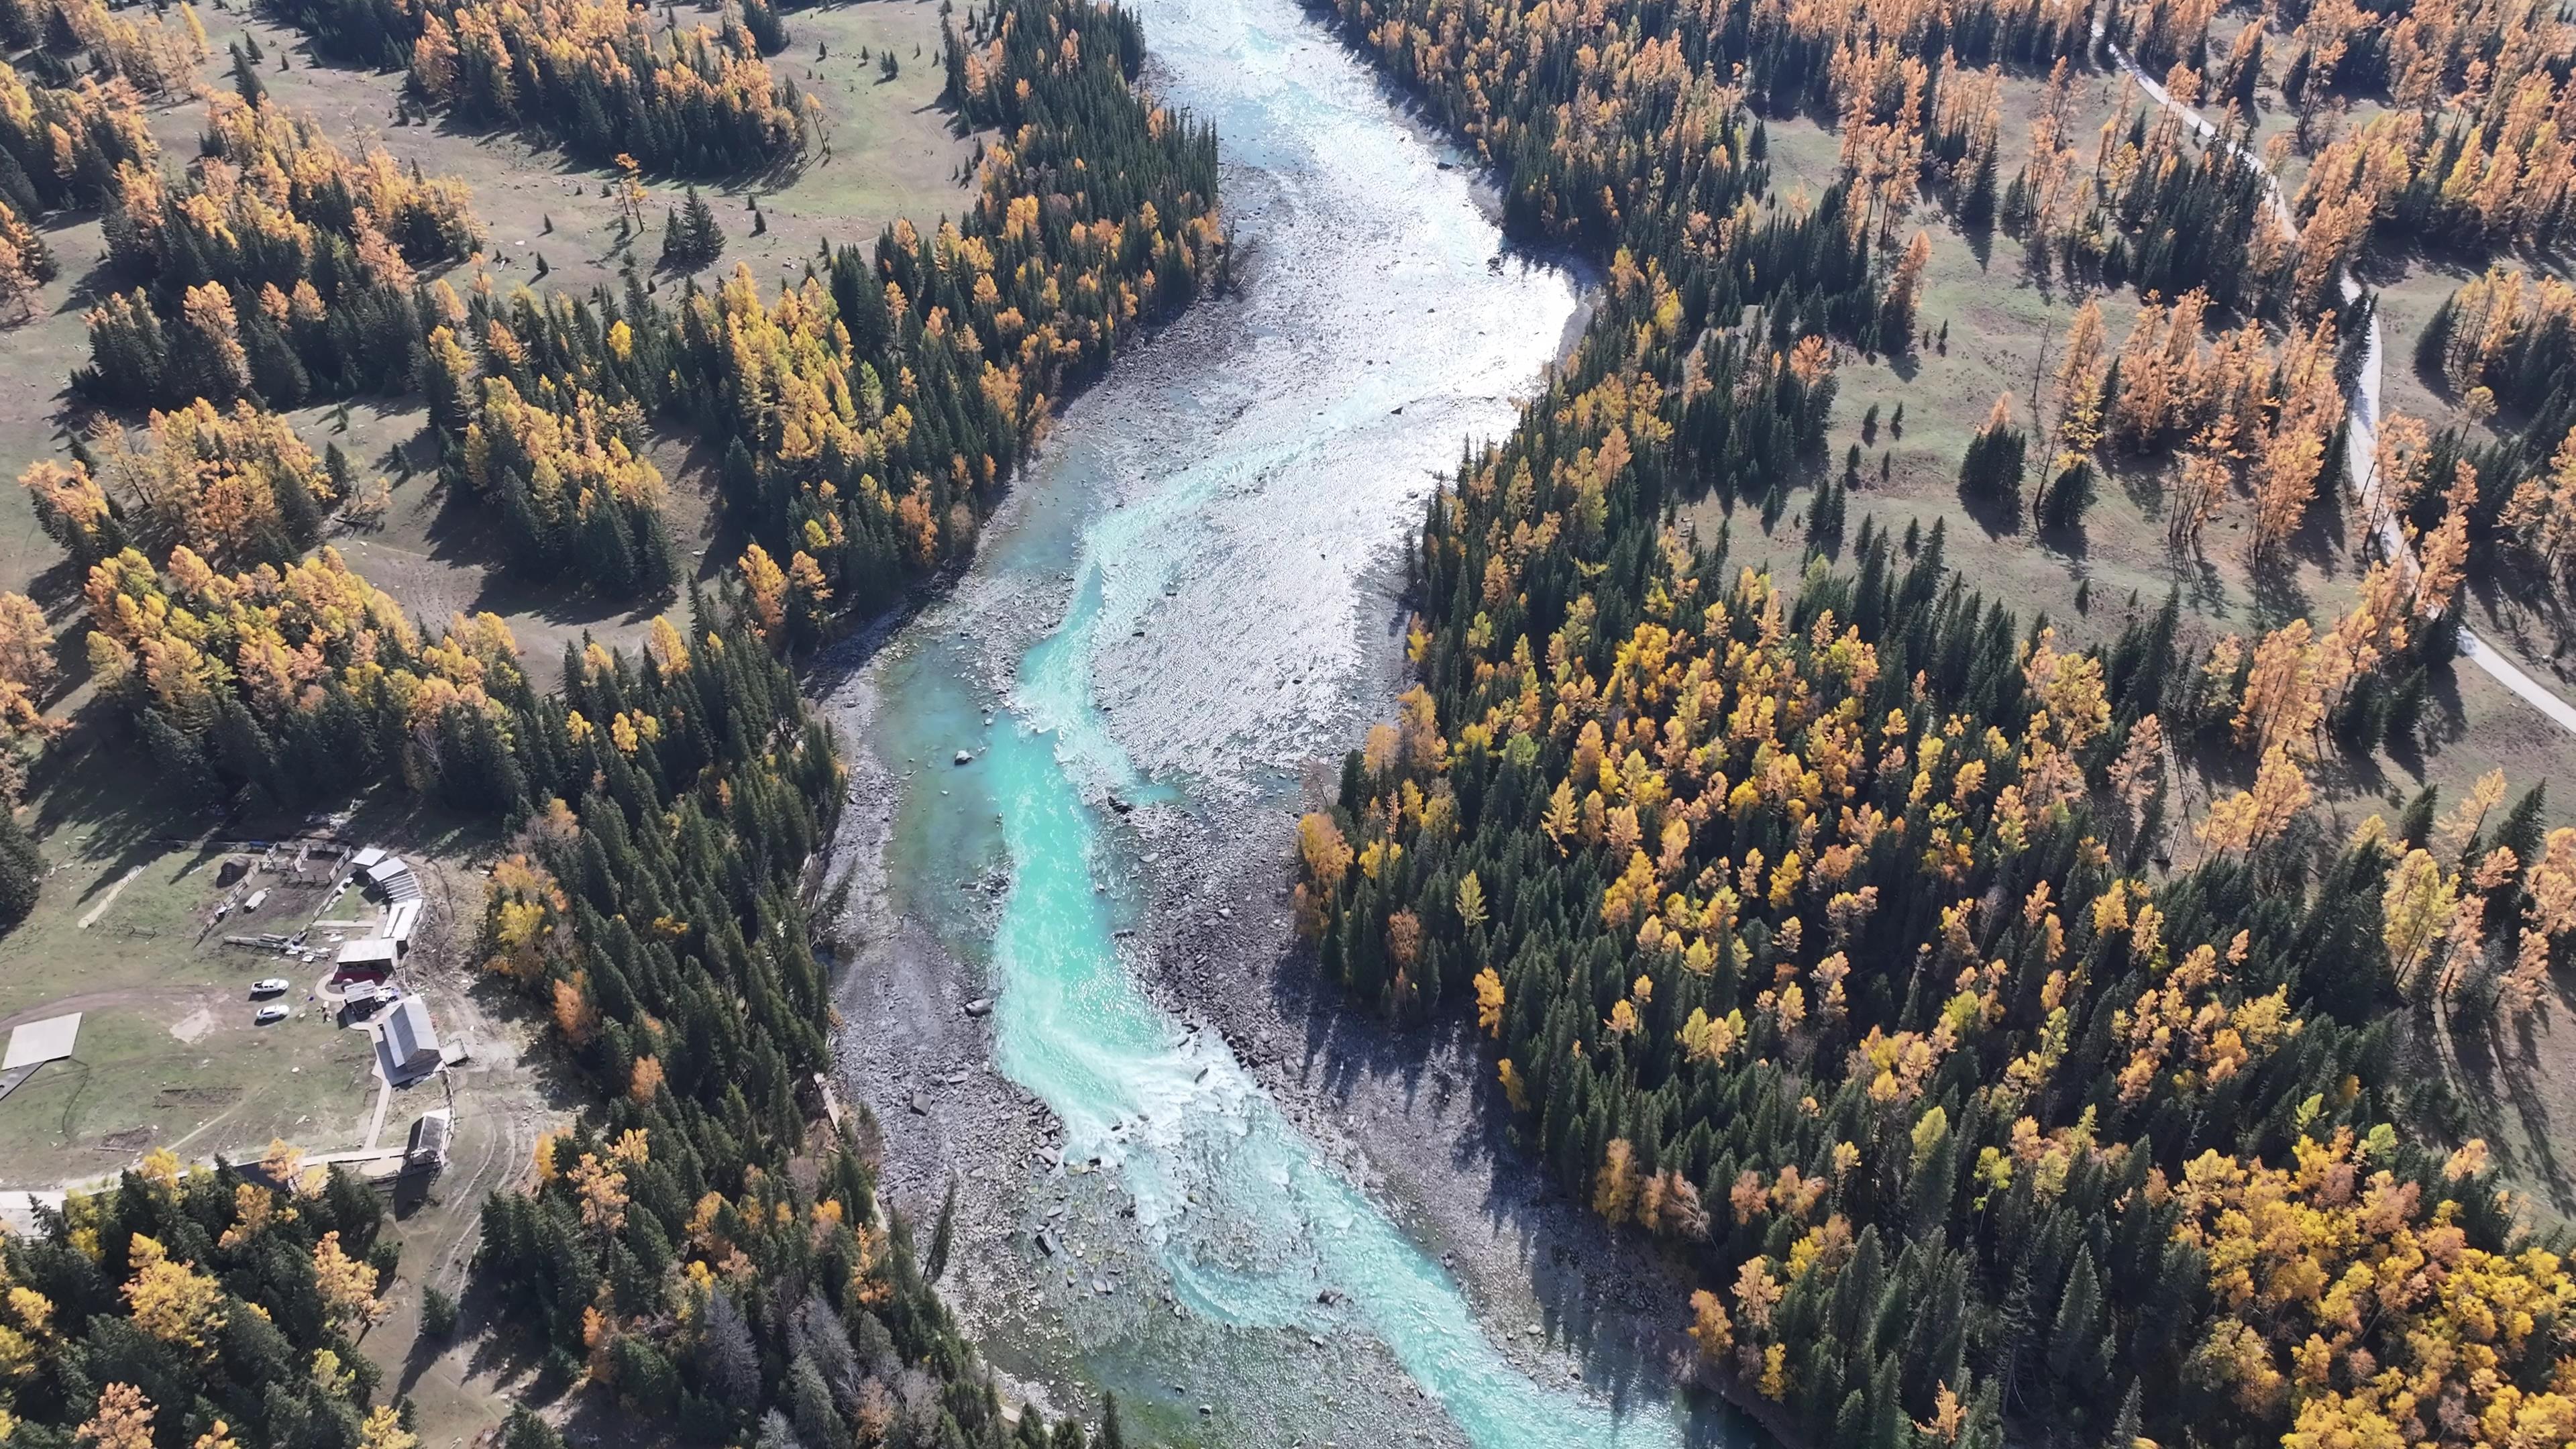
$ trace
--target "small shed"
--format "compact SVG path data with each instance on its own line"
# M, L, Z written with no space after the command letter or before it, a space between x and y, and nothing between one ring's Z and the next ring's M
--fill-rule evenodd
M433 1070L440 1065L441 1055L439 1042L425 1003L416 995L403 1000L385 1020L384 1030L389 1060L393 1070L413 1075Z
M437 1109L426 1113L412 1124L404 1165L404 1171L435 1171L446 1163L451 1132L451 1113L444 1109Z

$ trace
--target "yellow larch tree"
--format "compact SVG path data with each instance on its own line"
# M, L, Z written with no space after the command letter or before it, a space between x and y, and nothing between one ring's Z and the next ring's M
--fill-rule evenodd
M129 1240L128 1259L134 1273L122 1289L135 1325L154 1338L176 1347L202 1351L224 1324L223 1291L214 1278L190 1264L173 1261L159 1240L138 1233Z

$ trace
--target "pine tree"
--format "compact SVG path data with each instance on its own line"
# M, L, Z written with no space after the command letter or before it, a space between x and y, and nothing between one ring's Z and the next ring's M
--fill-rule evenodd
M2132 1378L2125 1392L2111 1431L2104 1443L2104 1449L2138 1449L2143 1439L2142 1400L2140 1382Z
M2018 503L2026 462L2027 436L2014 425L2010 394L2000 394L1981 429L1972 437L1960 466L1960 490L1969 496Z
M684 203L666 218L662 259L663 266L682 270L695 270L715 261L723 252L725 237L712 209L694 186L686 191Z
M722 254L725 238L713 211L693 186L687 191L682 213L682 218L691 251L701 265L713 262Z
M676 207L667 208L660 264L661 268L686 270L690 267L690 247Z
M2090 1388L2093 1377L2099 1372L2104 1356L2102 1286L2088 1248L2080 1250L2060 1295L2059 1306L2045 1358L2052 1373L2080 1392Z
M42 861L37 845L6 801L0 801L0 927L12 926L25 918L36 902L42 874Z
M266 89L253 64L254 57L237 48L233 52L231 74L236 92L244 102L256 107L266 98Z

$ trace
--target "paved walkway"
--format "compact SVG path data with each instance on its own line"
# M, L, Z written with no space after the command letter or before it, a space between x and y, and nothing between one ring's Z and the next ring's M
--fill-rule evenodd
M2376 461L2384 351L2381 325L2374 310L2359 380L2351 398L2346 440L2348 477L2358 480L2359 502L2366 517L2377 517L2376 531L2384 552L2410 580L2419 570L2418 562L2394 515L2381 516ZM2576 735L2576 710L2463 624L2459 634L2460 656L2523 699L2563 730ZM2122 70L2161 105L2184 119L2204 142L2218 137L2218 127L2197 112L2176 102L2164 86L2144 72L2121 47L2106 40L2097 14L2092 34ZM2276 179L2253 153L2231 141L2224 142L2232 156L2262 180L2272 209L2293 240L2299 235L2295 216ZM2340 294L2348 307L2359 301L2363 289L2347 269L2337 277Z

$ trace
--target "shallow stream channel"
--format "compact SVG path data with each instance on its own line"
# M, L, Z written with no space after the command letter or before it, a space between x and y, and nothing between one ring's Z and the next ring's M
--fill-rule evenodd
M1295 814L1371 719L1387 714L1400 652L1402 557L1436 473L1455 467L1463 442L1505 430L1578 318L1582 279L1506 248L1470 167L1406 118L1378 80L1290 0L1130 0L1145 22L1157 98L1216 124L1239 260L1236 293L1204 302L1068 408L960 581L878 647L824 663L815 687L854 757L854 795L833 867L852 876L838 1039L843 1084L884 1122L885 1187L925 1247L943 1191L958 1185L958 1244L941 1285L998 1371L1053 1410L1096 1414L1095 1388L1117 1393L1131 1442L1282 1446L1435 1444L1519 1449L1757 1443L1740 1421L1676 1399L1667 1365L1642 1352L1612 1364L1477 1293L1374 1184L1364 1153L1330 1132L1331 1105L1274 1094L1190 1004L1192 992L1269 992L1267 980L1209 981L1205 961L1277 956L1289 934L1282 896Z

